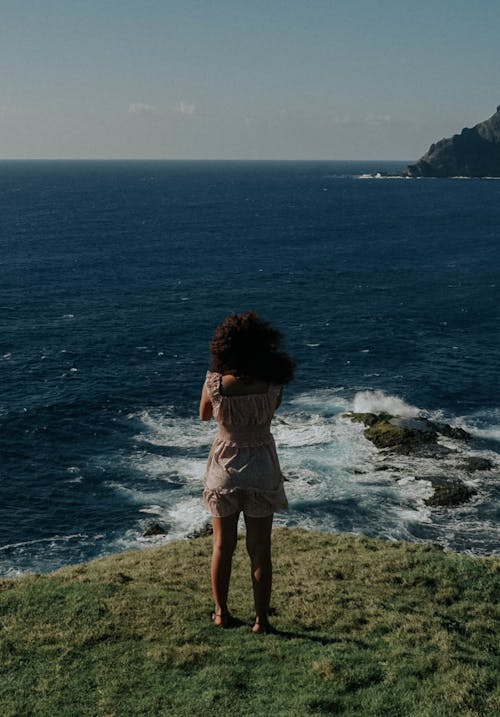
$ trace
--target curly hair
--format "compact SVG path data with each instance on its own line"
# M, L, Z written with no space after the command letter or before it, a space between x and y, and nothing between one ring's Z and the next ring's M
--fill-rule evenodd
M223 374L231 373L241 378L251 377L277 384L286 384L292 380L294 373L294 363L287 353L281 350L282 334L268 323L260 319L254 311L247 311L242 313L228 316L215 330L210 346L211 358L211 370Z

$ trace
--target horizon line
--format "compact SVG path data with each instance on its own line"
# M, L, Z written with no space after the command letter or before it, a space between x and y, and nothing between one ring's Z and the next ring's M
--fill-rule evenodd
M140 158L120 157L99 157L95 158L81 157L53 158L55 157L24 157L0 158L0 162L108 162L220 162L361 162L394 162L407 163L416 161L417 160L399 159L360 159L338 158L256 158L177 158L145 157Z

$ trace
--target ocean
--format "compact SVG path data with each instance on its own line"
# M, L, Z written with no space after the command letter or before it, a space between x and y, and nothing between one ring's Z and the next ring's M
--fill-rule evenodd
M431 543L475 555L491 555L499 549L498 504L500 478L499 310L500 278L500 181L396 178L403 162L294 162L4 161L0 163L0 377L0 574L9 577L28 572L44 572L104 555L185 537L208 521L201 502L203 472L215 426L198 421L198 402L208 362L208 346L213 329L229 313L253 309L282 330L297 366L296 379L287 389L273 426L286 483L290 511L276 516L274 524ZM473 436L468 443L450 441L447 459L399 456L387 461L344 414L353 409L428 416L467 429ZM432 492L429 476L458 477L477 491L471 501L452 508L430 508L424 501ZM493 469L469 473L462 467L467 456L489 458ZM144 538L144 530L153 521L165 526L166 536Z

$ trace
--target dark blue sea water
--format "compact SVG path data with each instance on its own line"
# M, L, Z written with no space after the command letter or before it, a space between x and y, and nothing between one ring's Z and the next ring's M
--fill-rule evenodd
M362 176L380 170L397 173L402 163L287 162L0 162L0 379L0 572L5 575L48 570L101 555L183 536L207 521L200 500L204 464L215 428L197 421L198 400L208 361L208 342L215 326L227 313L254 308L284 331L298 372L277 418L275 431L290 501L290 513L276 517L277 524L440 543L446 548L488 555L499 548L498 513L500 450L499 352L500 182L484 180L402 180ZM474 434L470 444L454 446L446 462L401 458L385 468L374 448L342 414L354 406L413 415L419 411L467 428ZM458 476L477 489L476 498L460 508L431 510L423 501L431 493L430 482L415 479L436 474ZM465 454L489 457L494 470L467 474L461 467ZM154 519L169 528L167 538L143 539L144 527Z

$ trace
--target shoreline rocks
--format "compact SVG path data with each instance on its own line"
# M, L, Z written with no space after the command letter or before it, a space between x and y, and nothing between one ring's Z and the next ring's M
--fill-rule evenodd
M168 530L158 523L154 522L147 526L143 533L143 537L153 537L168 534Z
M450 454L452 450L438 444L438 437L442 436L465 442L472 438L465 430L442 423L432 421L423 417L409 418L395 416L385 413L352 413L343 414L352 421L365 425L364 436L386 455L395 455L427 457L438 459ZM476 490L468 486L460 479L455 477L423 475L415 479L428 481L432 484L434 493L424 501L429 507L453 507L465 502L476 494ZM492 469L493 465L489 459L471 456L464 459L462 466L467 472ZM380 466L375 470L383 470Z
M195 530L187 535L187 539L196 539L211 536L213 533L213 527L211 522L207 522L205 525L200 528Z
M169 529L157 522L151 522L145 529L141 537L155 537L168 535ZM213 525L208 521L205 525L189 533L186 537L188 539L195 539L209 536L213 534Z
M429 476L425 479L430 481L435 492L428 498L424 500L425 504L431 507L439 507L443 506L452 507L460 504L466 502L476 494L476 490L466 485L464 482L457 478Z
M349 413L344 415L354 422L361 423L365 426L364 435L369 440L379 449L386 449L391 452L401 455L409 455L423 447L432 447L434 453L443 453L442 447L437 445L437 440L439 435L458 440L466 441L471 437L465 430L442 423L435 422L425 418L408 418L393 416L386 413Z
M464 459L464 461L461 467L466 471L470 473L477 471L490 471L493 467L493 462L486 458L479 457L475 457L471 456Z

